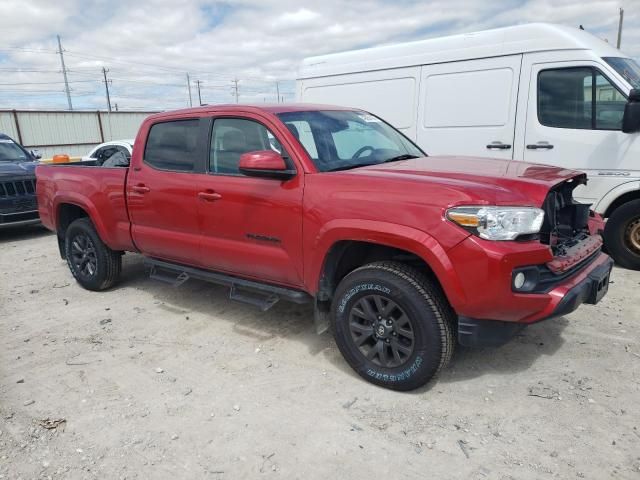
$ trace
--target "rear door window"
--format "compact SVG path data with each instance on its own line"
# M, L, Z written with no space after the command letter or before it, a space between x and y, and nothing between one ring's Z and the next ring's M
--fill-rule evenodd
M144 154L144 162L157 169L184 172L196 172L199 148L200 120L195 118L189 120L178 120L154 124L150 129Z

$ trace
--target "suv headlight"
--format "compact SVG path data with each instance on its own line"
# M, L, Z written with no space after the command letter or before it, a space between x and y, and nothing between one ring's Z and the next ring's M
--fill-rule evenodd
M447 210L446 216L450 220L484 239L493 240L513 240L522 235L537 234L540 230L544 217L544 210L533 207L471 206L460 206Z

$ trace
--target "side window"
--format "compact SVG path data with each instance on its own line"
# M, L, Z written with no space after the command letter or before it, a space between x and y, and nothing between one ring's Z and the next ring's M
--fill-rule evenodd
M118 150L115 146L106 146L101 148L96 152L96 153L95 157L99 165L100 164L101 164Z
M332 135L338 157L344 160L351 159L358 153L357 157L366 157L372 154L376 150L390 150L395 151L398 146L387 137L366 124L349 121L347 123L348 127L338 132L332 132ZM363 146L372 147L365 151Z
M153 167L164 170L191 172L195 170L197 153L197 149L200 121L195 119L193 120L180 120L154 124L150 129L144 153L144 161Z
M122 146L116 146L118 152L121 152L126 158L130 159L131 155L129 151L126 147Z
M579 129L593 129L616 130L620 129L626 100L622 94L610 83L608 79L596 70L588 67L556 69L540 71L538 78L538 117L541 124L549 127Z
M265 127L261 124L251 120L235 118L220 118L214 120L209 159L209 172L214 174L231 175L240 175L239 168L239 161L242 154L249 152L263 150L272 150L285 156L287 155L277 138Z

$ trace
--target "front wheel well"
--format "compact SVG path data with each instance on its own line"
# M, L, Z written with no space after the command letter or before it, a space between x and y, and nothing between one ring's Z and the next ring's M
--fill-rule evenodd
M617 208L630 201L640 199L640 190L635 190L626 193L620 196L613 201L609 206L605 212L604 217L609 218Z
M348 241L337 241L329 250L325 258L319 281L317 297L317 304L319 308L328 310L335 291L341 280L348 274L357 268L367 264L379 261L395 261L410 265L434 281L434 284L441 288L439 281L429 265L419 256L411 252L385 245L362 241Z

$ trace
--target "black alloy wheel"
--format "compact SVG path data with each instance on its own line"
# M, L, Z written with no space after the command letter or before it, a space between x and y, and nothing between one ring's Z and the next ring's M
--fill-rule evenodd
M391 299L381 295L366 295L358 300L351 308L349 319L349 325L352 341L364 357L381 367L388 368L400 367L410 359L414 349L414 328L411 320L400 306Z

